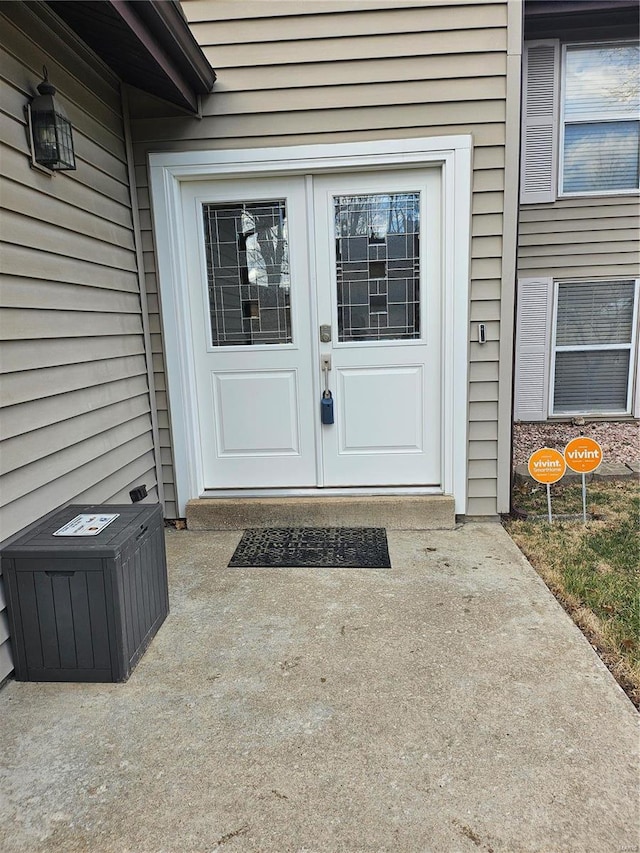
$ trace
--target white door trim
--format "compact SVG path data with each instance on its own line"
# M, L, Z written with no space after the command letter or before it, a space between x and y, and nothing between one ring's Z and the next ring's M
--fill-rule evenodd
M406 168L431 164L441 167L443 208L442 423L442 484L444 493L454 495L456 513L465 514L467 489L468 357L472 139L469 135L255 149L164 152L149 155L149 172L162 319L175 470L176 499L179 513L185 515L187 501L204 493L204 481L199 452L200 440L197 418L185 258L186 249L180 187L182 181L253 176L311 174L344 170Z

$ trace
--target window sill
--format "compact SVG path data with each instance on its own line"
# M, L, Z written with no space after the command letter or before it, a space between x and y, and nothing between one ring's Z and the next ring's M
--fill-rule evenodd
M640 195L640 189L634 188L635 189L610 191L611 192L601 191L578 193L557 193L556 200L561 200L581 198L633 198Z
M572 422L578 419L587 422L635 422L639 419L628 413L624 414L600 414L579 413L575 412L568 414L554 414L548 416L547 422L561 423L564 422Z

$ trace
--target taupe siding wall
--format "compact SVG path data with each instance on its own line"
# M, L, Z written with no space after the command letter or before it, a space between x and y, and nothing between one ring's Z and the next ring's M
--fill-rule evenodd
M0 4L0 75L2 79L0 136L2 222L0 227L2 276L1 303L2 430L0 484L1 540L56 506L70 501L129 502L128 490L144 481L154 497L156 485L140 302L118 82L60 28L58 37L49 30L56 20L42 8L37 15L23 4L5 3ZM51 177L30 167L23 108L42 78L43 63L72 122L78 169ZM0 679L6 674L7 648L0 645ZM0 644L6 633L0 611Z
M520 209L517 265L519 279L583 280L640 277L640 204L637 196L601 196L589 198L558 199L555 203L522 205ZM639 388L636 377L633 393L632 411L637 411ZM548 365L537 381L549 386ZM523 417L516 406L516 418ZM548 329L548 341L552 336ZM546 412L538 417L547 417ZM529 410L528 416L535 417Z
M521 277L583 278L636 277L640 274L640 250L638 240L640 229L640 205L637 197L621 196L562 199L552 204L525 205L520 208L518 270Z
M219 76L213 94L202 102L203 120L177 118L168 123L150 117L133 122L145 237L147 286L156 292L145 161L147 151L254 147L472 133L474 140L472 275L469 337L471 364L470 377L469 514L496 513L498 370L503 233L505 114L507 59L507 3L478 0L390 0L275 2L212 0L185 0L183 6L195 35ZM173 489L168 412L163 395L159 399L167 494ZM156 315L154 354L159 388L164 383L160 322ZM481 346L474 342L478 320L487 323L488 342Z

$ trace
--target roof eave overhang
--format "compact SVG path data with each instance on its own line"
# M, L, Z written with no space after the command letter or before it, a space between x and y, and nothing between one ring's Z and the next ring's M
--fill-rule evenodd
M177 3L172 1L136 0L48 0L48 6L124 81L191 112L198 112L198 97L211 91L216 78L215 72L194 37Z
M567 41L616 39L637 37L638 27L638 12L639 6L637 0L525 0L524 11L524 39L553 38L560 38Z

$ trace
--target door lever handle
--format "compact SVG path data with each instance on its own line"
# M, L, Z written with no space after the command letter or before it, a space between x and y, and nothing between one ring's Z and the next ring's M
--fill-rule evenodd
M331 355L326 355L322 354L320 361L321 367L321 371L323 375L324 381L324 396L330 395L329 386L329 372L331 369Z
M324 377L324 388L321 400L321 420L322 424L330 425L334 423L334 403L332 394L329 388L329 372L331 369L331 355L321 355L321 367Z

